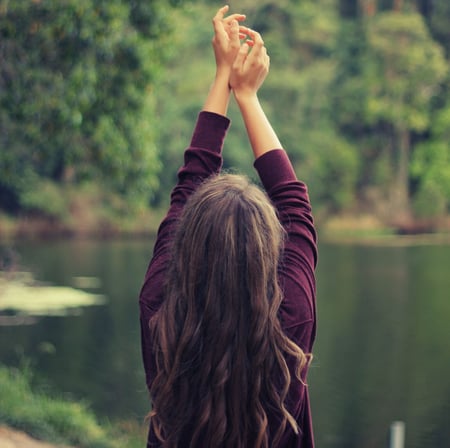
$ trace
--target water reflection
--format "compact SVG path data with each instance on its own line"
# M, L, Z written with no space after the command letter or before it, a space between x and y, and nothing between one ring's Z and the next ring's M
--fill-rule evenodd
M450 246L376 246L321 244L318 274L318 306L319 324L315 355L309 378L318 448L386 447L390 424L396 420L406 421L406 447L445 447L450 437L448 424L450 388L450 361L448 324L450 279L449 272ZM152 246L151 241L94 242L84 241L16 246L21 262L34 272L36 278L58 285L73 285L74 277L99 279L96 292L108 297L108 306L85 308L81 316L45 317L31 327L0 327L0 361L16 365L22 357L30 358L41 376L46 378L55 389L89 401L97 412L112 418L136 418L142 420L148 408L140 355L137 297Z
M450 314L448 266L450 247L396 247L324 246L319 271L319 329L316 350L316 365L310 377L313 404L316 418L315 423L319 447L374 447L387 446L388 428L393 420L406 420L406 440L409 447L444 447L449 439L449 430L443 423L448 414L443 413L448 406L450 394L450 358L448 348L448 325L444 320Z
M55 286L38 283L29 272L9 272L5 274L0 271L0 311L2 314L0 317L0 324L7 325L10 321L14 324L23 317L27 323L33 322L28 317L55 315L62 316L70 314L77 314L81 312L82 307L105 304L105 299L102 295L92 293L66 286Z

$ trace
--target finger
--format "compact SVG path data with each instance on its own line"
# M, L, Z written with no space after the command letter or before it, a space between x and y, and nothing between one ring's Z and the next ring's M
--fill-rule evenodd
M246 41L252 48L256 43L260 47L264 46L264 43L262 38L260 34L257 32L247 27L240 25L239 28L239 32L247 37L247 41Z
M252 40L248 39L248 36L247 36L243 34L239 34L239 39L243 41L249 45L251 47L253 47L254 43Z
M241 70L243 66L249 50L249 46L245 42L240 48L238 53L232 66L236 69Z
M230 29L230 41L232 46L236 48L240 45L239 36L239 28L238 21L234 20L231 22Z
M264 46L264 42L261 36L258 32L251 30L251 37L255 44L255 46L262 47Z
M217 18L220 20L223 20L223 18L226 13L229 9L229 5L225 5L219 9L214 17L214 19Z
M245 40L249 46L253 46L253 42L251 39L251 34L250 36L251 31L249 28L241 25L239 25L239 37L241 40Z
M240 25L240 32L244 33L245 34L252 40L256 43L261 44L259 45L264 45L264 42L260 33L250 28Z
M264 43L264 42L261 36L258 32L251 30L250 29L249 37L247 41L246 42L253 48L252 52L253 58L255 58L259 57L263 54L263 50L265 50Z
M246 15L244 14L232 14L224 19L225 22L230 22L234 20L236 20L239 22L241 22L245 20L246 19Z
M223 32L224 28L223 24L223 20L224 14L228 11L229 7L230 6L226 5L225 6L219 9L216 14L213 18L213 26L216 33Z
M245 36L250 36L250 34L252 30L249 28L245 26L241 25L239 25L239 30L241 33L247 35Z
M267 51L265 47L264 48L264 52L263 52L261 57L263 62L263 63L267 64L269 57L267 53Z

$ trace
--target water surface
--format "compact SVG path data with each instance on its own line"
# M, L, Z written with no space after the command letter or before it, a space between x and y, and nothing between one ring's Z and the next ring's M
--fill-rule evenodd
M406 423L406 447L446 447L450 438L448 421L450 414L450 325L450 245L424 244L376 245L321 243L318 271L318 334L309 379L317 444L317 448L371 448L388 446L389 425L398 419ZM38 280L61 286L80 286L80 276L87 291L106 296L106 305L86 307L80 312L63 316L40 317L33 325L0 326L0 362L14 366L26 360L51 387L69 397L86 400L100 415L113 419L142 419L148 410L148 401L141 362L137 297L152 248L152 240L126 241L65 241L14 245L21 267L30 270Z

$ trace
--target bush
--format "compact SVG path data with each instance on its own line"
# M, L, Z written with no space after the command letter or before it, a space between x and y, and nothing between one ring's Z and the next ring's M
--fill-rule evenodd
M51 181L42 180L32 189L28 190L21 195L21 203L24 209L30 211L45 215L50 217L62 219L68 212L67 201L63 193L63 189Z

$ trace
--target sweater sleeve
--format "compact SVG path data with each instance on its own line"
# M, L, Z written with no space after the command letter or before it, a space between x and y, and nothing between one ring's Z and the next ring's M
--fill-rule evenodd
M316 235L307 188L305 184L297 179L291 163L285 151L280 149L275 149L259 157L255 162L255 167L266 191L277 210L281 224L286 232L286 236L282 260L280 265L279 274L280 281L284 296L280 309L280 315L282 326L289 337L293 340L306 352L311 352L315 334L316 319L315 306L316 291L315 280L315 270L317 259Z
M152 257L149 264L139 298L141 330L141 338L145 371L147 376L147 383L149 386L152 369L151 343L149 339L148 322L161 305L164 280L170 256L170 252L176 226L184 206L189 197L203 181L211 175L220 172L222 165L222 150L224 141L230 122L228 118L211 112L201 111L198 117L190 143L184 154L184 163L178 172L178 181L171 194L171 200L169 210L159 227Z

